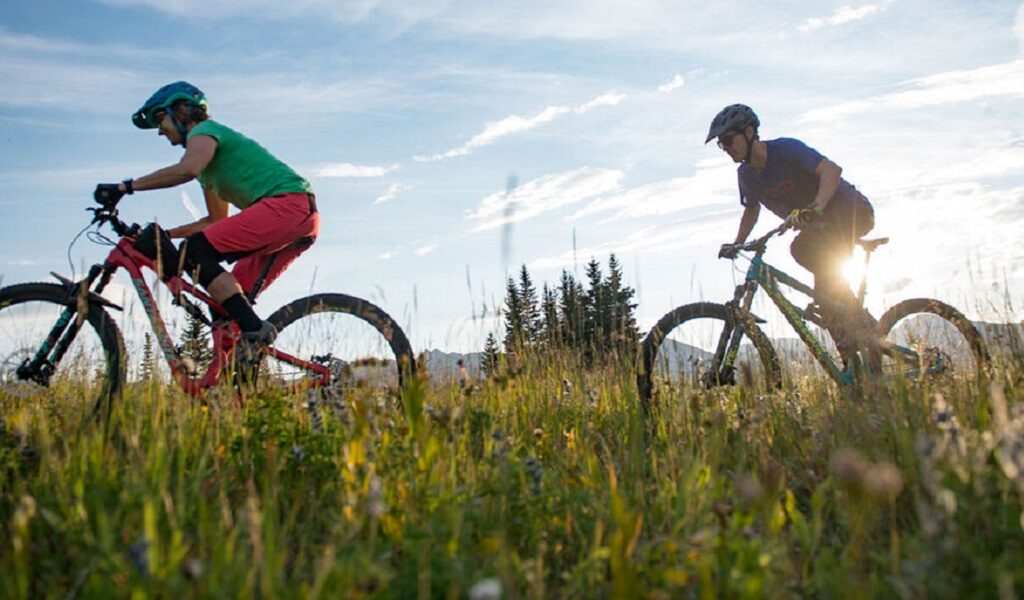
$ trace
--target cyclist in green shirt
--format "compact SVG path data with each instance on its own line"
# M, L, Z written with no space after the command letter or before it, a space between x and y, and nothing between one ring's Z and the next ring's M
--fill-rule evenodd
M209 118L207 99L201 90L182 80L163 86L132 115L133 124L142 129L155 129L173 145L181 145L186 151L179 162L146 175L116 184L98 184L94 195L97 201L116 203L123 196L137 191L170 188L198 178L204 193L207 215L199 220L164 231L152 223L140 235L135 247L156 258L159 243L163 274L174 275L182 264L240 327L239 353L243 359L254 360L261 346L274 340L277 331L253 312L250 296L270 254L277 253L259 288L264 290L318 236L319 220L311 184L253 140ZM220 265L221 261L236 263L230 273ZM186 239L177 250L168 238ZM240 210L229 217L229 204Z

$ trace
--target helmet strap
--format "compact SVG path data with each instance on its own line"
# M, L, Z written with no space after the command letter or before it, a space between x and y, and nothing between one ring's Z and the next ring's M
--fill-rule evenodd
M743 134L745 142L747 143L747 150L744 157L742 161L744 163L749 164L752 155L753 143L753 139L748 139L745 134L746 128L744 128Z
M178 132L181 139L181 144L184 149L187 143L187 128L182 125L175 117L172 109L168 107L167 115L170 117L172 123Z

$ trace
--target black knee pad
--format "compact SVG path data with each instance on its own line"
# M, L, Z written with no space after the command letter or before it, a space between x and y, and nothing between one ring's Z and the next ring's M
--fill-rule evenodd
M218 276L226 271L218 264L224 259L223 255L213 247L203 233L199 232L188 237L182 245L182 251L184 255L183 263L187 272L205 288Z
M160 277L165 280L178 275L181 267L179 252L165 231L155 223L150 223L141 231L132 246L146 256L156 261L155 266Z

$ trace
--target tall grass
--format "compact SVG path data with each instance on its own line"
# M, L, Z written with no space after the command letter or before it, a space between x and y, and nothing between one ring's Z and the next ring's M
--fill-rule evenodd
M784 389L768 395L741 387L710 390L663 384L656 412L646 421L636 397L631 364L584 370L566 356L530 358L519 372L469 389L421 381L402 400L378 391L360 388L339 407L320 406L314 419L305 401L273 390L238 406L227 389L204 408L158 381L132 384L106 424L84 420L89 392L64 383L46 398L0 398L0 594L4 597L476 597L610 597L633 598L809 596L824 597L1013 597L1024 588L1024 506L1024 418L1019 371L1002 370L992 382L950 381L900 382L853 397L817 376L788 381Z

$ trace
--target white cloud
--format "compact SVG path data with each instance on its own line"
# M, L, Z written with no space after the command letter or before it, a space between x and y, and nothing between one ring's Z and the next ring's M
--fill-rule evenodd
M478 222L473 231L481 231L532 218L587 199L618 190L623 176L622 171L588 167L584 167L577 170L540 177L515 188L512 192L497 192L486 197L467 218Z
M396 256L398 252L391 250L382 253L378 255L378 258L384 260L388 260Z
M1024 55L1024 4L1022 4L1018 10L1013 29L1018 41L1019 51Z
M573 220L599 213L614 212L606 221L612 221L624 218L634 218L660 216L690 209L732 203L738 206L735 167L727 158L717 158L698 163L696 173L692 176L659 181L624 191L615 195L595 200L568 218Z
M439 244L433 243L418 247L414 252L418 256L424 256L432 252L437 249L438 245Z
M320 167L314 170L314 176L326 178L367 178L382 177L388 173L398 168L398 164L387 167L377 166L364 166L347 163L332 163Z
M902 90L865 99L852 101L806 112L800 117L800 121L833 121L853 114L878 110L919 108L929 106L979 100L984 98L1004 96L1024 97L1024 58L1013 61L974 69L951 71L910 80L901 84Z
M840 8L830 17L816 18L809 18L797 28L801 31L807 32L827 26L834 26L862 19L872 14L883 10L883 7L873 4L869 4L856 7L844 6Z
M401 193L409 190L413 188L413 186L409 184L396 183L391 185L385 192L374 200L373 204L383 204L396 198Z
M8 55L16 53L31 54L59 54L79 57L92 55L102 57L107 64L113 59L121 59L135 61L142 59L168 59L169 55L175 60L200 60L201 54L190 49L182 50L131 45L121 43L113 44L85 44L65 39L38 36L11 31L0 25L0 48Z
M683 76L677 73L671 80L657 87L658 92L667 93L679 88L685 84L685 80Z
M419 162L430 162L467 155L474 150L493 143L500 138L534 128L541 124L549 122L565 114L583 114L597 107L618 105L626 95L614 93L606 93L586 103L576 107L562 106L548 106L531 117L524 117L517 115L511 115L499 121L487 124L483 131L476 135L464 144L448 151L430 156L417 156L413 158Z
M612 253L623 254L630 251L648 253L655 252L676 251L685 247L713 247L730 233L727 224L736 222L736 211L718 210L704 212L695 216L666 223L646 227L614 240L575 250L570 250L555 256L541 258L530 262L528 267L532 269L562 268L574 264L578 256L605 256Z
M180 198L182 203L186 210L194 219L198 220L203 217L189 195L185 190L180 190Z
M993 283L1003 283L1005 274L1012 273L1012 264L1022 256L1015 250L1024 221L1024 187L991 187L973 181L938 185L922 185L879 195L873 201L876 207L876 229L870 236L889 235L891 242L877 258L873 257L869 274L880 280L912 279L912 283L900 291L899 298L913 295L937 295L967 311L980 309L961 302L965 297L977 304L986 287Z

